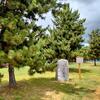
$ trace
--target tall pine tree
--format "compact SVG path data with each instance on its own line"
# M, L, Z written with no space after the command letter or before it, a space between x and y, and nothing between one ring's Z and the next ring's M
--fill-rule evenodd
M71 54L71 52L76 50L80 48L81 48L81 42L83 42L83 40L82 35L86 32L84 32L85 30L84 25L83 25L85 21L85 19L80 19L80 13L79 15L78 11L74 11L70 8L69 4L57 4L53 10L52 9L53 18L54 28L49 30L50 32L50 36L48 36L48 41L46 43L46 48L45 52L47 52L47 54L45 53L47 56L46 58L48 59L48 63L52 62L55 63L57 59L59 59L63 58L68 59L70 60Z
M14 87L16 86L16 82L14 72L14 67L16 66L20 67L22 65L28 65L28 64L32 66L33 65L32 60L33 58L34 60L34 56L32 56L32 54L36 53L35 46L34 46L37 42L38 38L42 35L40 34L43 33L43 30L35 24L36 19L37 21L36 15L37 15L43 19L42 14L48 12L48 10L54 6L55 2L55 0L51 1L45 0L1 0L0 3L0 62L2 67L7 66L9 70L9 85L10 87ZM34 69L38 72L38 68L35 67ZM30 30L31 28L33 32L30 32ZM38 53L37 57L39 55ZM35 56L36 58L36 55Z
M94 61L94 65L96 66L96 59L100 59L100 29L95 29L97 30L93 30L89 36L90 36L89 40L90 48L90 52L89 52L91 57Z

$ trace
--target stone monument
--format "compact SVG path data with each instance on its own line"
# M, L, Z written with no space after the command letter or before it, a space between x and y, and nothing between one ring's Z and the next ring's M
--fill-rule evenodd
M64 81L68 80L68 75L69 71L68 64L68 60L64 59L60 59L59 61L58 59L57 66L56 75L56 79L59 81Z

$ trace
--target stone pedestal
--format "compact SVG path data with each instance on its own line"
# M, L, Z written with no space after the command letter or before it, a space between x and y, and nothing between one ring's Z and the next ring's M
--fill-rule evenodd
M58 81L64 81L68 80L68 75L69 71L68 64L68 60L64 59L59 59L61 60L58 60L57 64L56 77Z

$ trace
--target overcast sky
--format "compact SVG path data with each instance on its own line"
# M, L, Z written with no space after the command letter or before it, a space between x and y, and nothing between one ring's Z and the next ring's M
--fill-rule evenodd
M92 32L90 31L96 28L100 28L100 0L58 0L61 2L70 3L71 8L74 10L79 10L80 16L82 18L86 18L85 26L87 29L86 28L86 33ZM52 28L53 25L51 20L49 20L53 17L52 16L50 12L45 15L43 16L47 16L45 21L40 19L37 23L40 25L44 26L42 27L47 27L45 26L50 25ZM83 37L87 38L87 34Z

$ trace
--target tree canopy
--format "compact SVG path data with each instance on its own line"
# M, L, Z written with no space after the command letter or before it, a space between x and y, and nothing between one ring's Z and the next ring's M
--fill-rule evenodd
M0 3L0 62L1 66L8 66L9 68L9 83L11 87L16 84L15 83L15 79L11 76L14 76L14 66L20 67L25 65L34 66L32 67L36 72L40 72L38 67L35 67L36 61L39 63L36 64L38 64L42 63L38 59L42 59L40 54L39 51L40 51L36 45L37 41L42 35L45 30L35 24L35 20L39 20L35 17L38 16L42 18L42 14L48 12L55 4L55 0L51 1L45 0L1 0ZM40 55L40 58L36 58L37 57L39 57ZM35 62L34 60L33 60L35 57ZM31 29L32 31L32 32L30 31ZM14 84L13 83L14 81Z
M89 36L90 36L89 40L90 48L90 53L91 57L94 61L95 62L94 65L96 65L96 59L99 59L100 57L100 29L95 29L97 30L93 30Z
M46 46L45 46L47 54L48 54L47 56L48 62L53 62L54 64L56 60L62 58L69 59L70 61L71 53L71 52L76 50L80 48L81 48L81 42L83 42L83 40L82 35L86 32L84 32L85 30L84 25L83 25L85 21L85 19L80 19L80 13L79 15L78 11L74 11L70 8L69 4L57 4L52 11L53 17L53 21L54 25L53 29L49 29L50 35L49 37L48 35L48 41L46 42Z

